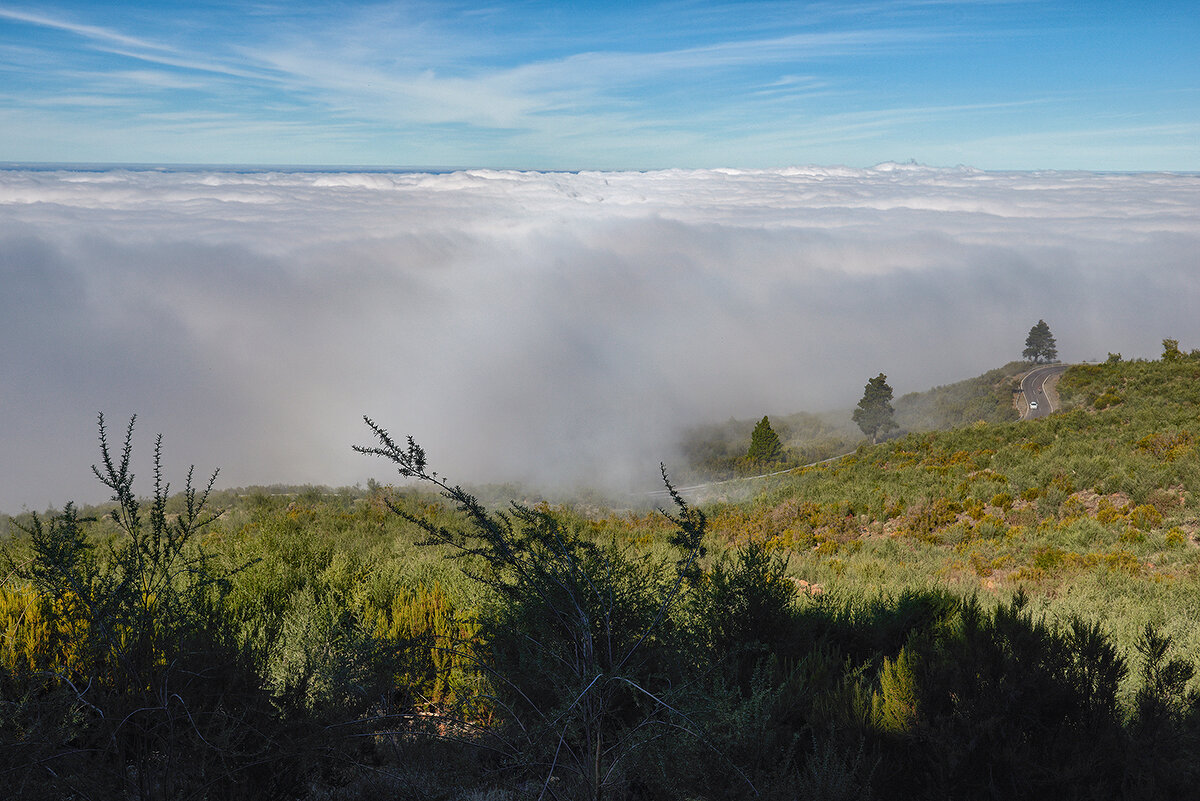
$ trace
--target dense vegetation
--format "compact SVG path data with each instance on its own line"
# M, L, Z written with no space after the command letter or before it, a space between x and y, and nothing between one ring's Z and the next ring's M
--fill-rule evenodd
M493 507L432 472L420 448L373 425L368 447L416 484L363 491L171 495L159 480L146 501L133 495L124 448L104 451L97 473L115 494L110 507L18 520L24 528L6 544L7 579L0 592L0 773L19 798L965 798L1196 798L1200 705L1193 683L1193 661L1200 653L1200 470L1195 439L1200 400L1200 356L1176 350L1155 361L1072 367L1058 384L1066 410L1038 422L972 423L951 431L912 433L832 463L766 479L752 500L690 505L676 494L670 513L586 512L542 503Z

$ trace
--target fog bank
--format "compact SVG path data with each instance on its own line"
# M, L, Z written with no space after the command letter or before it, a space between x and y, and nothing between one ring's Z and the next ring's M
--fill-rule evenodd
M820 168L560 174L475 171L446 174L0 170L0 511L105 497L88 467L97 460L95 414L104 410L117 434L131 413L140 415L135 451L148 458L156 432L164 433L168 477L178 486L187 464L222 469L221 484L392 481L383 464L352 453L349 445L368 443L363 414L424 444L434 467L458 480L602 483L611 488L654 488L659 460L672 464L676 432L692 422L853 406L868 378L884 371L898 394L968 377L1018 357L1031 324L1046 319L1064 360L1157 356L1163 336L1200 348L1200 177L1168 174L1014 173L883 165L867 170Z

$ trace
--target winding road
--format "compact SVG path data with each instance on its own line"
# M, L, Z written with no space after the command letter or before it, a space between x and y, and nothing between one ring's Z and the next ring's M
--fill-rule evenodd
M1055 364L1035 368L1026 374L1020 383L1023 397L1022 421L1049 416L1054 410L1051 400L1045 389L1045 385L1050 379L1060 375L1068 369L1069 365L1063 364Z

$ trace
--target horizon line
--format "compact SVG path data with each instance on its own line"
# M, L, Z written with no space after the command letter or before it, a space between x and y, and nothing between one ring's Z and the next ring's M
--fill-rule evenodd
M884 160L868 166L857 166L846 164L797 163L771 167L741 167L733 165L702 167L667 166L650 168L543 168L479 166L360 164L237 162L108 162L0 161L0 171L56 171L99 172L120 169L139 172L189 172L206 170L228 172L273 172L445 174L475 171L510 172L543 174L620 173L649 173L673 171L704 172L727 170L764 173L806 168L859 170L864 171L877 170L882 167L899 167L951 171L955 170L997 174L1082 173L1101 175L1161 175L1200 176L1200 170L1135 170L1064 168L1000 169L981 168L966 164L943 165L929 164L910 159L905 161Z

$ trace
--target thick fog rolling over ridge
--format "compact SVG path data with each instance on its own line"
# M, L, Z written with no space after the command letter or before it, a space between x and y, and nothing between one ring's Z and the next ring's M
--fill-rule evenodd
M104 411L117 440L130 414L138 412L139 481L147 493L154 433L164 434L167 478L180 487L187 464L222 469L221 484L391 481L386 465L351 452L350 445L370 443L361 414L425 445L433 466L456 480L598 483L617 488L654 488L659 460L672 464L677 431L689 423L854 406L868 377L884 371L898 394L969 377L1018 357L1031 324L1046 319L1065 360L1158 356L1162 337L1177 337L1186 350L1200 345L1200 177L1183 174L1005 173L884 164L874 169L818 168L553 174L468 171L449 174L0 170L0 510L106 497L88 468L97 461L95 414Z

